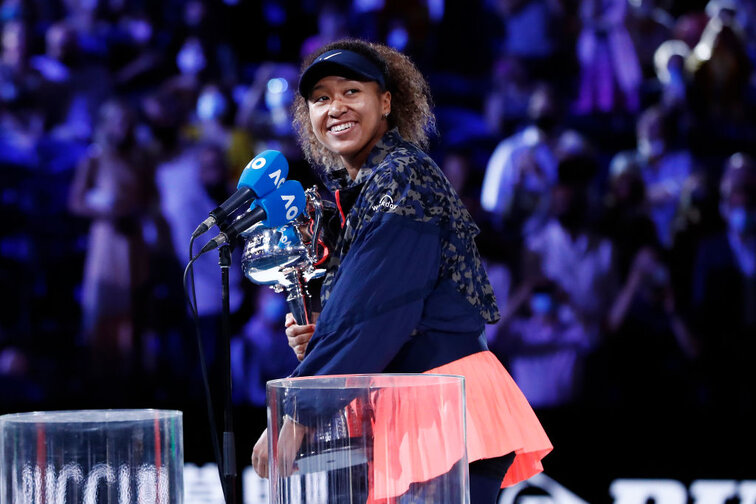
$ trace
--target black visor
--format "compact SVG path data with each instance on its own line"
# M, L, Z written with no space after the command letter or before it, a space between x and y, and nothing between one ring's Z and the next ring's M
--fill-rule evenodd
M381 88L385 90L385 78L379 67L368 58L352 51L337 49L322 54L313 61L302 74L299 83L299 93L307 99L315 84L323 77L335 75L362 81L377 81Z

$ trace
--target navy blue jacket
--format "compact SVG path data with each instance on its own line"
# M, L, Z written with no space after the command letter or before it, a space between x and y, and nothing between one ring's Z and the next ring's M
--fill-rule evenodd
M386 133L374 148L355 180L333 178L331 182L338 204L346 194L352 206L341 204L342 228L333 252L321 293L323 308L305 356L291 376L302 376L388 372L423 372L487 348L482 333L485 322L498 321L499 314L491 285L483 268L474 241L478 228L439 168L424 152L392 130ZM313 414L345 405L346 397L336 405L299 400L295 410L301 422Z

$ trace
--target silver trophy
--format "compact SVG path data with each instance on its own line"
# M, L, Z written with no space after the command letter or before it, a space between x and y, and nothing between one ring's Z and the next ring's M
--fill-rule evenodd
M315 186L305 191L307 202L305 211L295 222L276 228L268 228L259 223L240 234L245 240L241 262L244 275L255 284L269 286L277 292L287 292L287 305L299 325L312 323L311 312L311 298L307 288L308 281L325 275L324 261L326 248L323 243L323 203ZM318 428L311 431L295 458L299 474L320 471L326 466L331 471L367 463L366 449L350 437L347 419L343 410L318 422Z
M325 267L320 267L320 263L324 262L322 240L323 222L322 224L323 209L322 200L315 186L305 191L307 202L305 212L293 222L277 228L268 228L259 223L240 233L245 240L241 264L244 275L255 284L271 286L277 293L286 291L288 307L299 325L312 323L311 312L311 297L307 289L308 282L325 274Z

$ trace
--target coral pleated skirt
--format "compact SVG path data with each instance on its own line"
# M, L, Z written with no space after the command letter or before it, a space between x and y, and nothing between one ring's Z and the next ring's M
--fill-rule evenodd
M499 360L489 351L482 351L427 371L434 374L460 375L465 377L467 461L472 462L478 460L498 457L514 452L515 457L502 482L502 487L511 486L543 471L541 461L553 447L527 400ZM427 481L447 473L464 456L464 447L449 440L465 438L460 433L464 427L455 408L439 408L440 404L448 399L420 393L410 398L404 390L401 399L388 393L376 397L373 431L374 439L374 462L369 503L401 495L409 489L410 484Z
M467 456L469 462L489 458L493 458L514 452L515 458L502 483L502 487L511 486L544 470L541 461L553 447L531 407L517 385L495 355L489 351L483 351L427 371L427 373L454 374L464 376L466 385Z

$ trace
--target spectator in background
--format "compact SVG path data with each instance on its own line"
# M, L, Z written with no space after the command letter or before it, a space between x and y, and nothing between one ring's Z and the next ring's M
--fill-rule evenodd
M589 189L597 170L595 159L591 153L584 151L566 157L559 162L557 183L552 190L551 217L545 226L528 238L524 248L524 280L514 292L502 318L510 323L505 325L504 336L498 337L497 348L503 345L505 355L509 355L514 378L530 401L540 406L557 406L567 404L577 399L581 390L584 359L601 341L601 327L609 302L616 290L616 277L613 264L614 254L611 242L599 236L592 227ZM516 317L518 310L525 305L531 306L523 317ZM515 348L506 348L510 342Z
M680 307L676 301L670 271L665 264L654 224L647 212L644 183L640 167L635 158L617 157L610 167L609 191L603 222L605 231L612 241L616 255L615 263L623 286L608 312L606 338L587 366L594 379L589 380L588 394L603 401L633 404L652 402L661 405L666 402L690 400L692 388L682 376L690 375L688 365L698 356L698 347L681 315ZM645 370L641 377L634 371L640 364Z
M211 143L222 146L228 146L230 139L230 134L228 126L228 118L233 116L230 101L221 88L215 84L206 84L201 89L197 101L193 120L190 126L191 132L189 133L192 137L200 142Z
M234 124L235 108L233 102L226 92L218 85L210 83L203 86L198 96L193 116L188 127L187 136L193 141L199 143L212 144L220 147L229 165L229 171L227 175L232 179L236 179L253 156L253 142L252 137L248 131Z
M556 65L554 58L558 51L561 33L558 21L562 14L563 8L559 0L496 0L496 10L504 26L504 35L502 45L503 53L518 60L525 68L530 76L536 78L547 78Z
M280 150L290 162L302 158L301 151L296 143L290 109L294 99L298 78L298 72L294 64L284 63L265 62L258 67L253 81L244 94L238 109L235 121L239 127L251 132L255 142L255 151L269 149Z
M110 75L103 66L91 58L87 58L80 46L80 33L66 21L52 24L45 33L45 53L31 58L30 64L44 79L43 93L40 97L45 111L45 129L50 132L57 138L89 141L93 133L93 129L100 106L107 100L111 91Z
M608 193L605 198L601 221L602 233L611 239L615 252L615 263L619 277L623 280L627 278L637 253L644 247L658 248L659 243L655 226L648 213L645 184L640 165L635 157L624 157L616 156L609 167L609 184Z
M684 183L679 205L673 226L673 244L668 261L677 305L682 313L690 313L691 293L693 289L694 270L696 258L701 241L720 231L724 225L719 207L719 176L709 171L700 170L691 174Z
M672 247L672 225L679 203L683 184L693 169L693 157L688 150L672 150L674 138L672 121L673 116L658 107L652 107L642 113L637 122L637 146L635 151L623 152L616 155L612 163L635 163L640 167L651 217L655 225L659 241L664 248Z
M689 78L685 66L685 61L690 53L690 48L681 40L668 40L660 44L654 55L655 74L661 90L660 104L666 109L684 109L687 104L687 89Z
M582 319L597 329L604 316L607 302L616 287L616 276L614 268L614 252L610 242L596 233L595 211L591 203L596 200L590 193L593 180L597 172L596 156L588 151L569 154L558 163L558 182L552 190L551 218L543 229L528 238L525 252L530 256L525 263L526 271L541 272L543 276L556 283L569 297L570 301Z
M232 340L231 352L234 387L234 402L247 403L260 407L266 407L266 381L283 378L292 372L298 363L297 358L290 347L281 323L285 318L287 307L284 293L277 293L266 287L262 287L258 290L255 314L243 328L240 335Z
M138 7L134 7L119 14L119 18L114 22L112 40L108 44L109 61L115 85L121 90L131 92L136 94L156 87L162 79L169 75L169 69L173 68L170 63L166 37L161 36L158 23L144 10ZM125 1L120 8L126 9Z
M481 207L490 213L493 221L501 227L502 224L511 229L522 230L524 234L529 234L542 225L548 213L550 191L557 179L557 162L555 153L559 139L566 135L559 130L559 123L561 116L559 104L553 90L546 86L540 86L533 93L529 101L528 112L530 124L521 131L500 142L488 161L481 191Z
M690 363L699 357L699 345L678 310L669 270L662 260L660 251L651 246L647 246L638 251L625 281L609 312L607 327L608 333L604 363L609 386L603 397L611 401L668 406L672 404L691 404L695 392L692 386ZM637 373L638 366L643 369L643 373Z
M29 67L29 35L26 23L17 19L12 19L2 24L2 52L0 56L0 160L20 165L30 165L36 162L36 143L43 131L43 110L34 102L43 82L41 76Z
M692 314L703 341L703 353L712 385L710 398L718 405L744 409L750 407L755 393L753 369L756 352L756 259L756 165L751 157L738 152L728 159L720 186L720 210L726 225L725 229L702 241L699 248L694 272Z
M2 25L2 32L0 62L0 102L4 108L18 99L24 92L28 92L26 86L29 75L29 36L26 24L20 20L9 20Z
M582 369L584 360L592 345L589 330L573 310L565 293L551 281L533 278L527 281L514 293L503 318L499 325L500 329L492 346L502 358L506 360L513 377L534 408L552 408L573 403L580 397L583 385Z
M200 144L192 143L180 135L185 116L177 112L174 105L176 98L169 91L165 94L147 98L145 106L162 153L156 176L160 199L161 211L168 223L174 261L182 268L188 261L189 240L196 226L204 220L210 211L226 199L230 193L229 184L229 169L224 147L212 143ZM219 379L218 357L222 349L220 336L222 307L220 272L217 254L208 253L195 262L193 268L196 296L196 304L203 341L203 351L213 382ZM243 302L241 269L233 266L230 270L230 307L232 315L236 314ZM232 264L241 264L238 254L232 258ZM199 383L200 376L195 372L190 377ZM212 229L208 236L215 236Z
M334 42L349 35L347 28L347 16L343 7L338 1L324 2L318 10L317 17L317 33L305 39L301 47L300 54L300 58L303 59L320 47L329 43Z
M740 27L735 20L736 8L735 3L712 0L706 8L710 18L698 42L685 63L693 78L692 91L696 109L702 121L712 121L739 122L745 118L745 95L752 71L752 65L747 55L745 42Z
M670 14L657 5L657 0L629 0L629 8L626 23L630 35L637 52L639 63L644 77L654 77L654 55L660 45L671 36L674 20Z
M161 88L171 88L181 104L182 114L194 109L201 90L208 73L208 57L205 45L201 39L195 36L188 36L182 42L175 55L175 64L178 69L178 73L169 78L161 84Z
M488 94L484 106L484 114L486 122L492 134L498 137L506 134L508 136L517 126L528 119L528 106L533 90L533 84L523 64L516 58L506 55L501 55L496 60L493 65Z
M637 54L625 25L627 6L627 0L581 0L579 10L583 25L577 43L577 55L580 66L580 80L575 110L579 114L590 114L594 112L610 112L617 111L636 112L640 107L639 90L642 76Z
M479 174L475 169L476 157L476 150L472 142L461 142L447 148L443 154L440 164L441 169L449 180L454 190L460 197L475 220L480 215L479 196L478 189L480 181Z
M84 342L92 347L95 370L101 373L127 373L135 353L139 350L140 324L144 309L145 291L148 275L149 252L142 233L142 227L157 199L151 160L137 144L134 135L136 123L134 110L123 102L110 101L102 106L93 144L77 169L71 189L69 202L70 210L75 214L92 220L84 273L82 301Z

